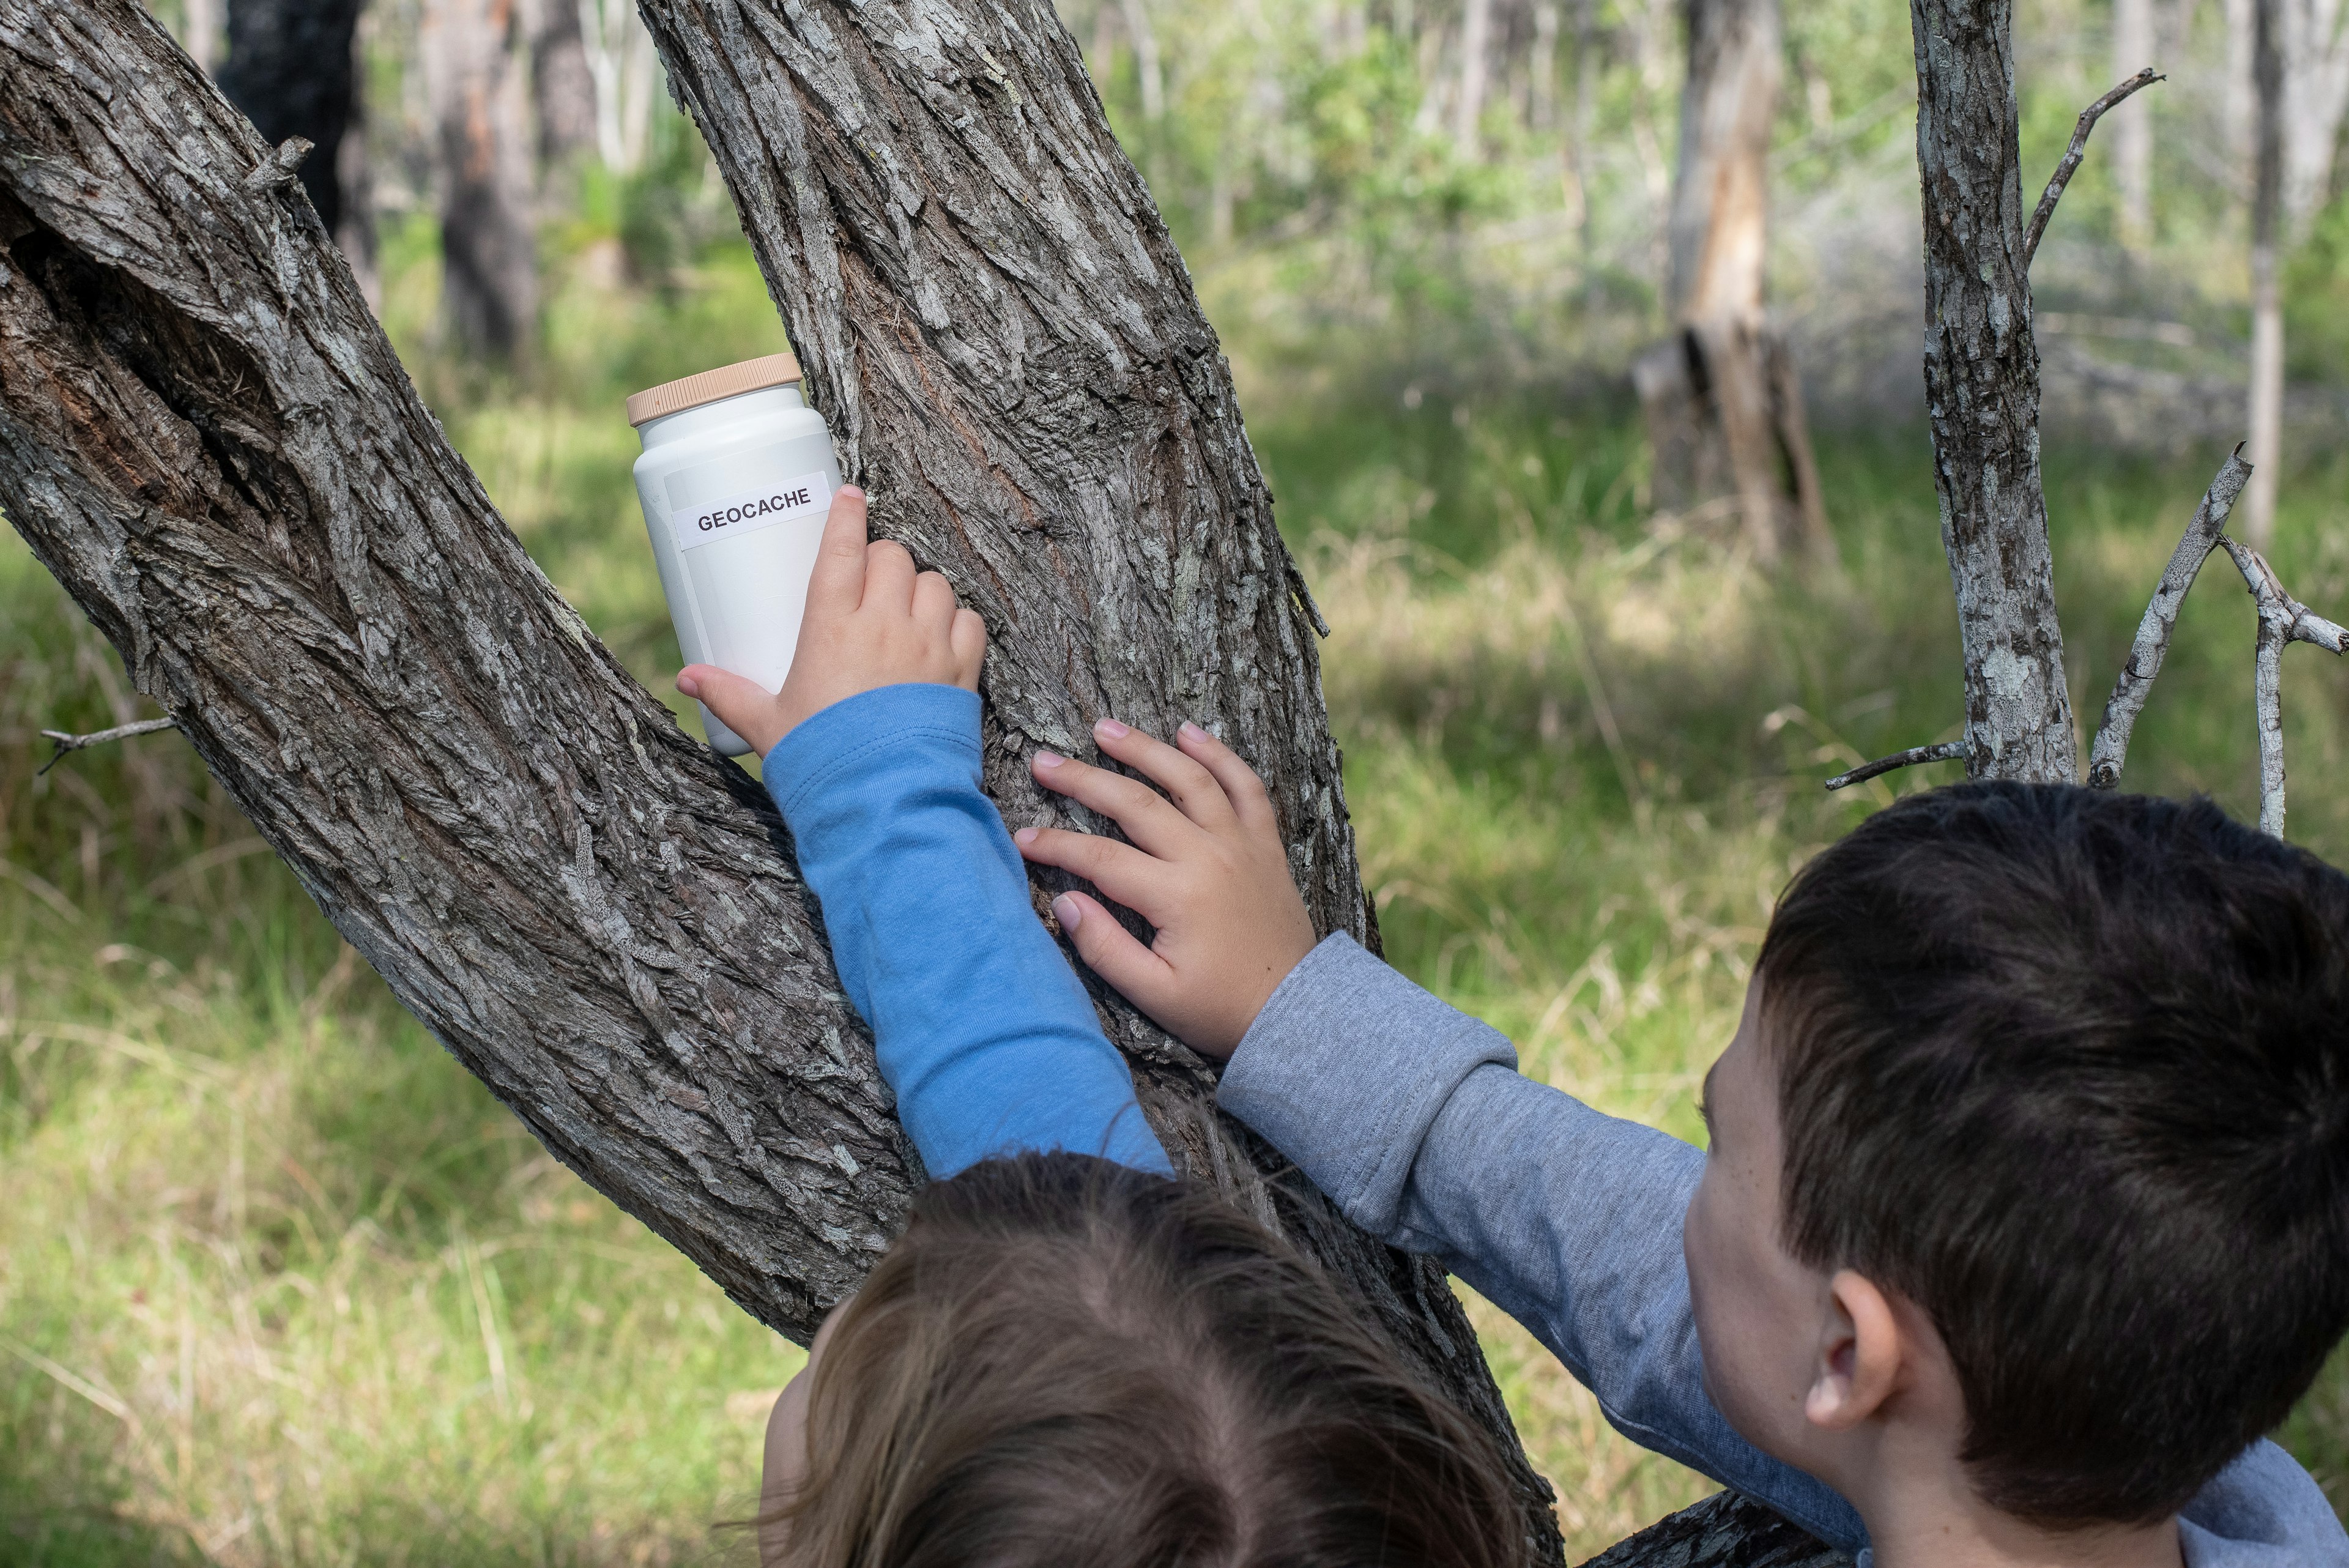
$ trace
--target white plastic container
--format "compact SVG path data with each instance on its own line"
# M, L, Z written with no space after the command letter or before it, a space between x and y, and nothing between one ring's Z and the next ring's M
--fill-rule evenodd
M828 505L840 479L827 426L800 396L798 362L788 352L726 366L631 395L626 411L645 447L633 470L660 577L686 662L714 664L778 691L790 669ZM745 755L751 747L701 707L710 743L728 755Z

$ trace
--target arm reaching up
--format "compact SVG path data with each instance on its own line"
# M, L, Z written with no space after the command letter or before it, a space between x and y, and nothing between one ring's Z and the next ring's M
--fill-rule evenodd
M1087 994L1031 909L1021 862L980 782L978 672L985 648L985 627L937 573L919 573L902 545L867 542L864 493L843 486L833 504L791 670L779 694L711 666L690 666L678 680L763 754L763 777L793 835L802 875L819 898L843 989L874 1032L878 1064L930 1177L944 1178L992 1155L1030 1148L1094 1154L1164 1175L1173 1168L1143 1118L1125 1064L1102 1034Z

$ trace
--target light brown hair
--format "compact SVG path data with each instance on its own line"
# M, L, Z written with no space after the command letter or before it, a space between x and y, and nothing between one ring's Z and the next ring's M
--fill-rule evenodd
M808 1424L809 1470L794 1496L773 1500L790 1568L1516 1568L1526 1560L1522 1526L1491 1440L1409 1373L1387 1342L1310 1262L1207 1191L1078 1155L1030 1155L982 1164L924 1191L908 1228L835 1324L813 1375Z

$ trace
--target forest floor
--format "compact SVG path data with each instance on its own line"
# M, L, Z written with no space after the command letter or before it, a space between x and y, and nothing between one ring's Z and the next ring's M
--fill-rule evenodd
M0 543L0 1563L579 1564L747 1561L747 1539L712 1525L750 1511L761 1419L801 1355L741 1315L683 1260L545 1157L360 966L171 733L76 756L40 776L42 727L92 729L145 713L110 653L10 533ZM1922 431L1826 434L1820 453L1841 563L1806 585L1754 572L1716 524L1650 513L1637 440L1616 406L1527 389L1458 402L1396 374L1313 378L1244 363L1243 394L1287 530L1333 628L1324 671L1364 862L1394 962L1517 1040L1528 1071L1602 1107L1697 1138L1692 1091L1729 1032L1773 897L1803 858L1894 796L1954 776L1947 764L1827 797L1818 781L1849 762L1957 732L1956 629ZM457 442L548 575L654 691L667 695L678 659L626 472L636 450L617 402L632 388L782 345L755 275L734 254L665 300L616 292L587 266L554 299L550 355L524 382L468 378L431 357L429 279L394 254L385 313ZM2049 490L2077 711L2095 715L2151 587L2220 452L2129 461L2084 455L2050 432ZM2215 569L2193 597L2132 753L2130 784L2255 811L2250 608L2230 572ZM1615 1437L1582 1391L1522 1332L1478 1304L1487 1346L1578 1558L1705 1491L1702 1480ZM2300 648L2284 678L2293 839L2349 858L2349 670ZM2338 459L2288 483L2276 560L2290 586L2323 612L2349 609L2349 526L2321 498L2345 493ZM2337 1361L2282 1436L2341 1501L2349 1501L2349 1365Z

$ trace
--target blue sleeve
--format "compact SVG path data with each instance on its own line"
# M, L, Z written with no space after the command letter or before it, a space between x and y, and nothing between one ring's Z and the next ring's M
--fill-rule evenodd
M1171 1163L1142 1116L1127 1064L1103 1035L1088 995L1031 908L1024 865L980 783L979 699L955 686L907 684L869 691L831 706L799 725L766 756L762 778L794 836L802 875L819 898L836 967L850 1000L874 1031L880 1072L897 1096L897 1111L932 1178L945 1178L990 1156L1026 1150L1060 1150L1102 1156L1135 1168L1172 1176Z

